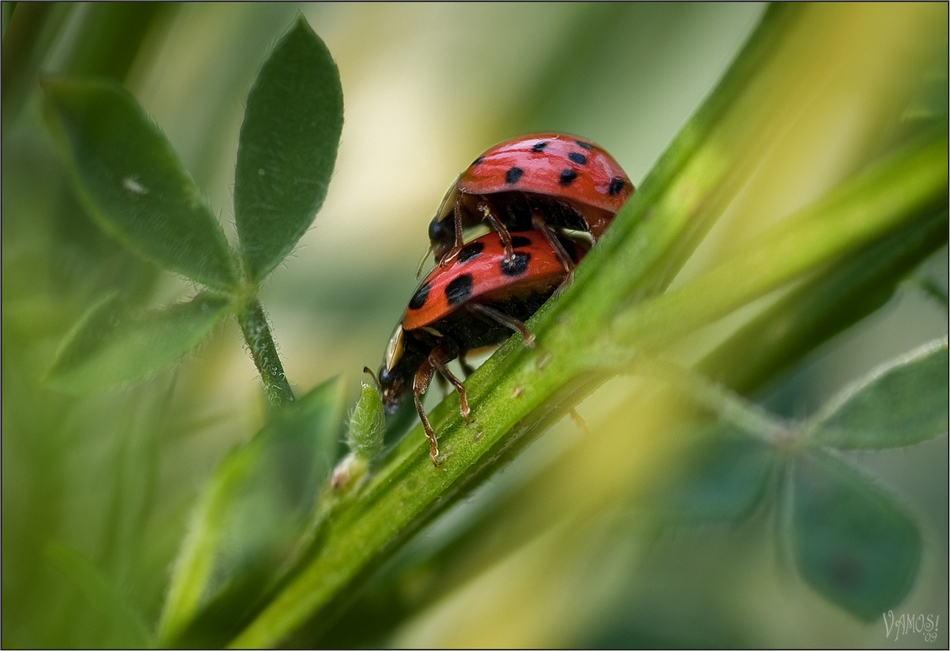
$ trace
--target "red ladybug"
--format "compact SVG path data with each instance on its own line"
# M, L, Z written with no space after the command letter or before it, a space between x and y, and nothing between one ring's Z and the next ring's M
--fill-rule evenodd
M530 347L534 339L522 322L536 312L565 280L568 273L545 236L537 231L525 231L509 237L513 255L506 255L506 244L497 233L489 233L463 246L450 264L434 268L415 292L389 343L384 361L378 373L378 382L387 415L392 415L410 391L430 444L430 455L434 464L438 465L437 440L421 404L421 398L436 371L459 392L461 415L469 422L469 409L463 384L445 366L449 362L459 357L464 370L469 371L463 357L472 349L501 344L514 332L519 332ZM575 265L586 252L585 245L562 237L558 243Z
M561 250L552 228L589 232L596 242L634 190L633 184L618 163L603 149L586 139L557 133L543 133L518 137L494 146L482 154L463 172L449 189L429 227L429 235L434 256L442 266L463 248L462 231L485 221L501 236L509 259L513 253L509 231L540 230L557 253L566 270L573 267L566 251Z

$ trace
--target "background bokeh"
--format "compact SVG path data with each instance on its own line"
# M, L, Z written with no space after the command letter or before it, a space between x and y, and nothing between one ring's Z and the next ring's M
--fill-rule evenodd
M477 154L498 141L534 130L581 134L607 148L637 185L718 80L765 9L754 3L599 4L573 3L70 4L28 8L4 3L4 29L21 18L38 25L25 44L4 42L2 218L3 276L3 640L21 646L108 646L116 639L109 613L71 573L70 554L81 554L105 575L149 628L156 622L172 561L196 496L223 452L248 439L263 421L259 383L236 326L230 322L184 362L139 384L81 397L57 394L41 382L60 341L84 310L106 291L117 288L135 303L157 306L188 295L192 287L132 257L99 231L73 198L42 121L37 73L106 74L121 80L160 125L235 242L231 193L244 98L268 50L300 10L337 60L344 89L345 121L337 165L324 208L291 257L269 279L261 293L288 376L300 392L341 373L355 395L362 366L376 367L415 283L415 269L426 248L426 227L450 182ZM565 550L563 531L540 535L439 587L439 598L412 613L379 643L420 647L617 645L920 646L923 639L886 640L881 623L860 623L809 590L764 543L771 529L760 521L734 528L655 532L587 532ZM885 360L947 331L947 310L909 282L883 310L825 346L771 390L767 404L786 417L805 417L846 382ZM941 615L941 646L947 640L947 437L911 448L853 455L919 515L926 543L924 566L904 610ZM570 419L556 426L511 467L420 535L393 564L406 569L458 522L514 486L578 431ZM636 380L618 378L579 406L593 430L610 417ZM918 273L947 287L946 247ZM722 246L727 229L714 236L683 274L696 273ZM946 30L935 61L923 72L946 86ZM816 148L814 169L835 177L834 143L828 143L829 163ZM801 196L826 189L820 177ZM410 599L414 589L410 571L402 585Z

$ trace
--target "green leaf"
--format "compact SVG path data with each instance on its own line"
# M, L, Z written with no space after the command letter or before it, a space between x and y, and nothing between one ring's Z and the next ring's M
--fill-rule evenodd
M233 290L238 284L237 266L223 231L199 190L185 170L165 137L129 93L111 80L48 79L43 81L47 122L56 136L77 192L89 212L101 226L131 249L171 271L221 290Z
M796 563L805 580L825 596L862 619L871 621L901 602L912 586L920 565L922 542L917 526L892 499L850 466L821 451L816 450L795 460L792 485L791 535Z
M277 568L286 560L315 510L318 490L330 472L342 429L342 399L338 377L321 384L287 408L273 412L272 420L246 445L227 454L208 483L194 513L188 533L179 552L163 612L160 636L163 643L188 646L199 641L205 646L220 646L242 621L243 612L236 612L234 604L251 608ZM232 604L230 616L223 619L215 616L222 601ZM204 630L211 626L219 631Z
M810 425L811 435L817 443L843 449L860 448L884 448L904 446L930 439L948 431L948 339L944 337L888 362L873 370L865 377L840 392L817 414Z
M200 343L227 314L230 303L226 299L206 293L199 293L192 300L156 310L139 313L128 313L114 294L110 294L91 307L65 339L47 375L47 381L57 389L72 392L84 392L140 378L179 359Z
M291 250L310 225L324 200L334 166L343 122L343 96L338 70L327 48L302 17L298 17L294 27L280 40L262 68L249 94L240 136L235 179L235 216L245 265L252 280L258 281L272 271Z
M703 430L694 434L701 440L688 452L689 458L678 472L667 480L659 491L651 500L650 509L663 519L685 524L708 523L739 520L749 515L759 503L764 494L775 464L775 452L773 447L740 431L735 426L719 423L706 423L689 426Z
M51 565L61 572L83 593L85 603L96 610L112 635L106 638L110 643L105 646L132 648L147 648L153 645L151 637L140 614L132 608L127 598L123 596L111 580L83 555L71 547L55 542L49 542L45 548L46 556Z

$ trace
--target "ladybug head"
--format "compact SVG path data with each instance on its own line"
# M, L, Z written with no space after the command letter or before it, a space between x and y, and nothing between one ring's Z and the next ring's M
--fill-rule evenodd
M401 405L407 389L406 378L400 373L389 370L385 364L380 367L378 375L379 381L379 386L385 413L387 417L392 416L398 409Z
M437 262L454 246L455 236L454 220L450 219L440 218L440 215L436 215L429 224L428 233L431 244L431 249Z
M391 416L396 412L402 403L405 394L410 388L409 379L413 374L408 370L412 367L406 364L407 361L404 356L405 348L405 336L401 323L396 328L388 344L384 361L378 372L377 383L386 415Z

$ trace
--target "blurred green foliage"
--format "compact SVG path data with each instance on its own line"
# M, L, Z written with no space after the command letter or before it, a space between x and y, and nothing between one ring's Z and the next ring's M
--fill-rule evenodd
M149 122L132 97L113 82L43 80L50 126L61 144L69 172L74 175L74 185L87 211L105 230L128 247L162 267L220 290L231 290L238 284L237 270L221 228L159 129Z
M82 393L140 379L182 357L195 348L224 317L229 306L227 300L200 292L190 301L174 305L152 314L136 315L123 310L115 294L110 294L90 308L66 337L46 377L47 382L58 389Z
M329 476L342 430L342 396L337 378L323 383L278 414L249 443L226 455L208 482L192 518L191 529L180 550L170 582L159 632L159 642L164 646L216 646L216 642L234 635L253 611L260 587L294 552L314 510L321 485Z
M3 4L3 263L3 640L21 646L223 645L282 587L273 572L307 556L294 542L305 530L342 433L338 373L353 380L364 364L374 365L413 285L427 222L447 185L477 152L505 137L528 131L558 130L582 134L606 146L638 183L717 81L763 12L761 6L704 4L408 5L318 4L299 7L336 59L346 101L346 124L328 125L322 140L343 139L329 191L334 159L311 160L319 147L286 125L281 142L298 151L285 161L250 128L276 119L268 111L321 101L336 107L340 97L285 97L276 108L246 98L272 45L295 21L293 4ZM772 446L721 425L672 429L624 379L609 383L580 406L592 428L667 440L657 448L630 448L643 473L630 501L595 510L577 522L557 517L571 503L543 493L572 467L557 453L578 448L572 423L556 425L510 466L410 541L333 620L312 623L293 639L301 645L512 646L881 646L883 625L865 626L833 602L869 621L913 587L901 609L947 616L946 342L873 372L836 398L838 390L886 360L946 333L946 306L902 279L910 272L946 297L946 212L852 254L768 304L756 321L721 324L675 354L688 362L722 342L701 364L715 379L783 416L804 417L817 443L841 449L890 447L925 440L916 447L843 459L818 449L784 466ZM254 282L281 264L261 290L288 375L300 387L317 386L281 421L267 423L253 366L230 322L180 365L162 368L204 337L209 312L198 309L178 342L161 334L163 322L140 317L194 293L189 283L159 272L99 229L129 216L75 195L42 119L39 74L107 76L126 87L169 140L131 148L137 156L168 146L183 162L173 173L201 203L201 220L238 242ZM753 185L690 260L677 282L686 282L780 217L806 204L895 147L946 121L946 34L926 24L946 24L946 6L933 5L932 15L894 22L893 41L909 54L868 97L826 92L830 129L783 158L766 151L784 138L780 126L760 154L763 194ZM60 350L53 374L65 384L103 378L101 360L123 380L149 370L147 380L78 397L51 388L44 377ZM264 221L242 209L272 190L300 205L285 220ZM92 147L121 137L120 121L90 114L100 131ZM191 274L159 252L148 256L194 278L228 289L228 274ZM783 541L811 591L778 570ZM874 58L845 37L828 56ZM128 321L104 317L103 294L129 308ZM263 164L277 182L255 189L244 180ZM155 360L121 358L153 337ZM870 432L883 413L908 428ZM60 116L78 105L58 81ZM757 354L744 347L753 333L774 344ZM188 238L193 219L164 234ZM792 526L787 539L773 521L785 516ZM156 187L136 176L126 190ZM291 56L275 76L296 74ZM326 194L316 228L304 232ZM119 344L98 356L102 340ZM302 246L280 263L301 234Z

